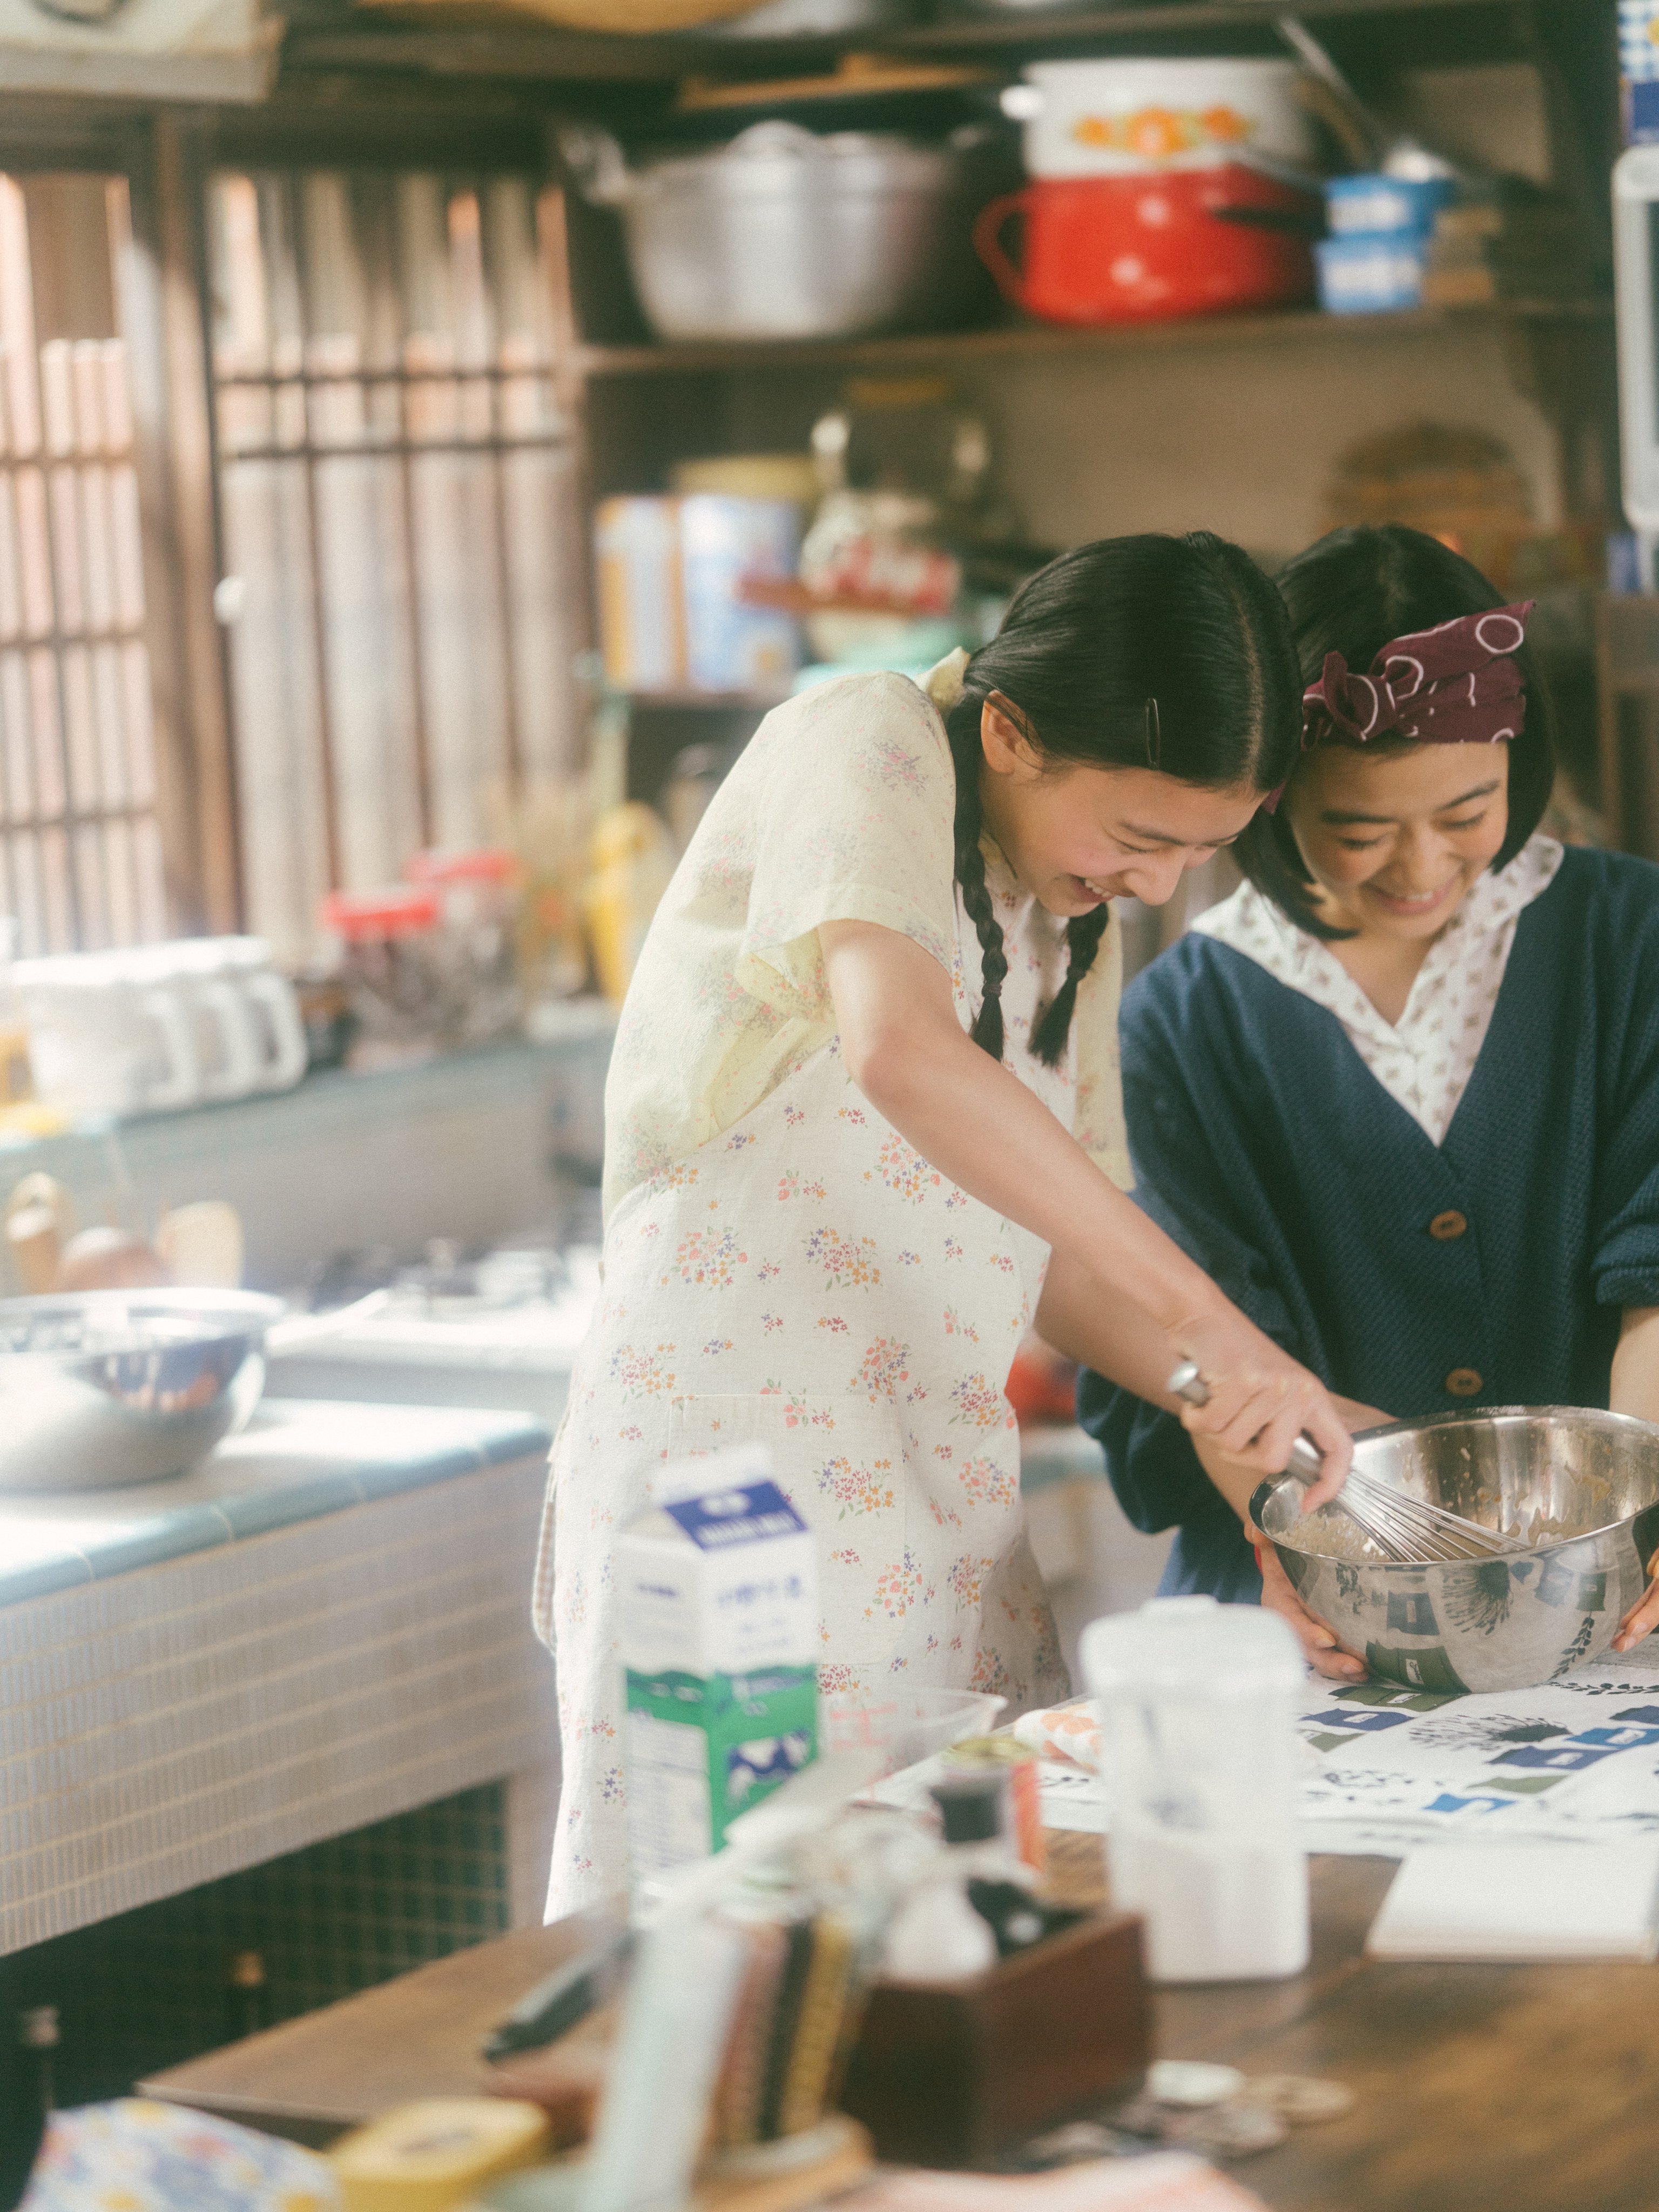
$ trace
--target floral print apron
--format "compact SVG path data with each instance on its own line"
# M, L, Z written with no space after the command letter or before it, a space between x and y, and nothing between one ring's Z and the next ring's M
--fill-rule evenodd
M538 1620L557 1657L564 1778L549 1899L550 1916L577 1910L619 1888L626 1876L621 1677L611 1554L613 1536L650 1503L664 1462L745 1442L769 1446L778 1479L817 1537L823 1687L863 1687L901 1672L918 1685L1000 1692L1016 1710L1064 1696L1068 1685L1045 1593L1021 1527L1018 1433L1003 1384L1040 1296L1049 1249L932 1170L854 1088L834 1038L786 1078L735 1126L624 1195L606 1227L603 1304L579 1358L553 1462L538 1591ZM1029 1054L1031 1025L1065 972L1062 928L991 865L988 874L1010 963L1003 994L1009 1066L1070 1127L1074 1051L1054 1071ZM953 984L958 1018L969 1027L981 1000L980 946L958 899Z

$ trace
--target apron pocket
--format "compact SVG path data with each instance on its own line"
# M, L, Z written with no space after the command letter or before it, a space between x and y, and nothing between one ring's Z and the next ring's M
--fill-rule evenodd
M775 1393L685 1394L671 1401L667 1456L672 1460L751 1443L769 1449L777 1481L817 1538L823 1663L860 1667L885 1662L908 1644L924 1594L921 1568L908 1543L908 1492L900 1420L890 1401L837 1396L805 1401Z

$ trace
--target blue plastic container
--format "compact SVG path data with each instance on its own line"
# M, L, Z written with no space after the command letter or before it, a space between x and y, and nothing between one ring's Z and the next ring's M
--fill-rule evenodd
M1454 197L1455 187L1452 179L1404 179L1377 172L1333 178L1326 185L1328 224L1331 237L1406 235L1423 238L1431 234L1437 214Z
M1370 313L1401 311L1421 305L1427 240L1421 234L1394 233L1331 238L1316 245L1321 306L1331 313Z

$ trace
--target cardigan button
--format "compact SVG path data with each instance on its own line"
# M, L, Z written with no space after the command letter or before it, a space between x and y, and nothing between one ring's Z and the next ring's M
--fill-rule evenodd
M1428 1224L1429 1235L1437 1241L1448 1242L1461 1238L1468 1231L1468 1222L1466 1215L1456 1209L1448 1209L1437 1214Z
M1459 1367L1451 1370L1445 1377L1444 1387L1449 1394L1460 1397L1471 1397L1478 1394L1483 1387L1483 1378L1478 1371L1468 1367Z

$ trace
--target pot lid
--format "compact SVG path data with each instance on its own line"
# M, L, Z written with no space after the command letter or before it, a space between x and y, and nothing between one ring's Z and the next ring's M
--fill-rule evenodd
M781 173L798 173L809 166L821 174L846 173L855 165L878 167L889 182L908 178L933 181L954 159L948 148L927 145L896 133L845 131L819 134L784 120L769 120L753 125L725 144L690 153L679 152L651 159L638 173L650 184L689 183L717 172L725 181L775 183Z

